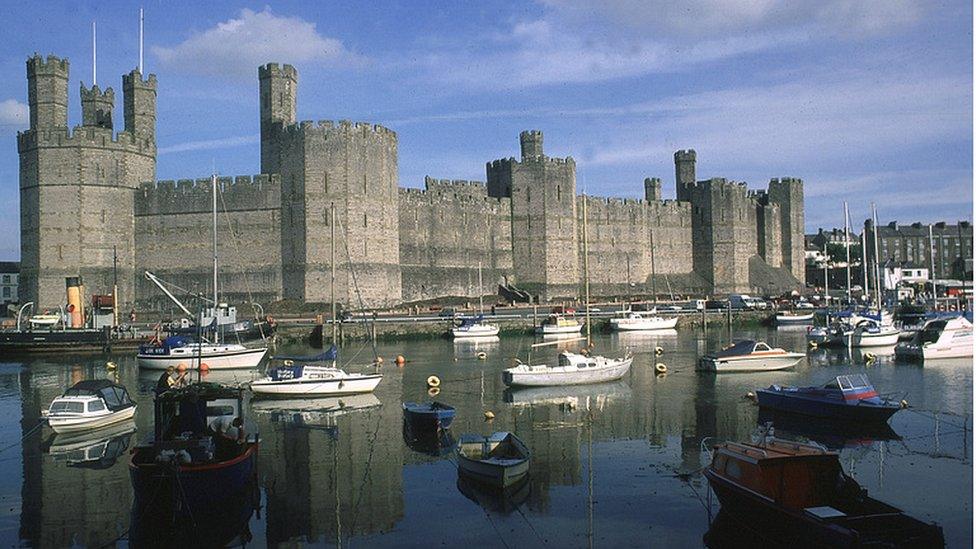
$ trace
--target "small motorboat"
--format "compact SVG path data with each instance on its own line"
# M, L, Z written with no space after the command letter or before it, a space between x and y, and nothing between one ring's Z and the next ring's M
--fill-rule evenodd
M324 396L334 396L373 392L382 379L382 374L349 373L335 366L338 352L334 345L327 351L317 356L305 357L294 357L276 356L272 360L281 360L283 364L269 369L266 377L255 380L250 383L250 388L255 395ZM332 365L319 365L313 364L330 361Z
M560 314L552 314L544 320L536 329L536 334L546 335L569 334L578 334L582 331L583 324L572 318L567 318Z
M900 330L891 325L885 325L873 319L862 319L855 326L848 339L848 345L853 348L894 346L899 340Z
M843 472L838 455L821 447L775 439L766 439L760 444L746 444L727 442L715 446L711 463L703 472L721 503L722 512L734 517L741 528L761 532L768 537L800 541L804 547L942 547L944 543L942 530L937 524L928 524L908 516L899 509L869 497L865 489Z
M530 452L523 442L512 433L506 432L497 432L487 436L472 434L465 434L460 437L456 451L458 459L458 472L498 488L505 488L515 484L528 474L530 461Z
M785 325L808 324L813 323L815 314L813 311L806 312L786 311L776 313L775 320L776 325Z
M267 347L251 348L236 344L193 342L181 336L171 336L140 346L136 357L139 368L164 370L171 366L177 369L181 364L186 369L222 369L255 368L260 364L267 352Z
M461 323L453 327L451 331L452 336L456 339L469 338L489 338L497 336L499 332L498 326L483 322L483 314L476 317L466 317L460 319Z
M946 358L973 358L973 326L966 318L959 316L952 318L939 318L927 321L921 330L917 332L912 340L906 343L900 343L895 348L896 357L914 360L924 360Z
M637 312L629 312L623 317L610 319L610 327L616 331L643 331L666 330L675 329L678 319L677 317L663 317L656 314L656 308L645 315Z
M411 430L415 433L436 431L449 428L455 416L455 408L449 405L435 401L427 403L419 403L407 402L403 403L404 421L409 423Z
M759 407L823 418L870 423L884 423L902 407L899 403L881 397L864 374L849 374L838 376L821 387L794 387L774 385L756 391Z
M62 316L57 314L44 314L34 315L28 318L28 323L31 327L52 328L62 321Z
M107 380L85 380L77 383L60 396L54 399L48 409L42 413L50 426L56 433L74 433L102 428L129 420L135 415L136 405L130 398L125 387Z
M806 354L786 351L781 348L771 348L767 343L750 340L742 340L718 352L705 355L698 360L698 370L717 372L742 372L771 371L792 368L805 358Z
M502 374L503 382L508 386L538 386L575 385L609 382L622 378L630 369L633 357L629 355L622 358L614 358L586 355L569 351L565 351L559 354L557 365L539 364L535 365L522 363L504 370Z

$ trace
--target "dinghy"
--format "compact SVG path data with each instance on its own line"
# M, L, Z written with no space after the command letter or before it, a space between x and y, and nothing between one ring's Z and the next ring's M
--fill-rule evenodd
M529 473L530 452L523 442L512 433L506 432L497 432L487 436L468 434L462 435L459 440L457 450L459 474L467 475L484 483L500 488L504 488L514 485Z
M429 432L449 428L455 416L455 408L440 402L434 401L427 403L419 403L407 402L403 404L404 421L410 423L410 428L414 433Z

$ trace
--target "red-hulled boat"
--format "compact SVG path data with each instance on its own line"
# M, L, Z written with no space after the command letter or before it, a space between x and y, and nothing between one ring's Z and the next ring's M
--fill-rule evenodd
M767 533L786 543L807 547L944 547L942 529L937 524L928 524L908 516L899 509L869 497L864 489L843 472L837 454L816 446L775 439L768 439L762 444L723 443L716 446L711 464L705 469L704 474L721 503L723 512L733 516L746 528Z

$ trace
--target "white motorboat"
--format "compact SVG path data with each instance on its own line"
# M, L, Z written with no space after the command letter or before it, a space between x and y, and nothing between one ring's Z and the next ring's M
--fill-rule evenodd
M559 314L552 314L543 321L536 329L536 333L544 335L571 334L580 334L583 326L584 325L575 319L567 318Z
M778 312L775 316L775 321L777 325L785 325L806 324L813 323L815 314L813 311L807 312L791 312L785 311L783 312Z
M894 346L898 341L900 331L896 328L890 325L885 325L870 319L866 319L860 321L849 335L847 344L851 347L859 348L868 347L886 347Z
M204 342L200 343L191 342L179 336L170 336L160 341L140 346L137 356L137 363L140 368L159 370L163 370L171 366L175 368L182 366L187 370L202 369L231 369L254 368L260 364L267 352L267 347L250 348L239 344L213 343Z
M529 470L531 453L525 444L512 433L504 432L497 432L488 436L465 434L460 437L456 451L458 460L457 464L459 474L465 475L500 488L512 486L525 477Z
M42 413L50 426L56 433L73 433L98 429L129 420L135 415L136 405L130 398L125 388L108 380L85 380L77 383L60 396L54 399L48 409Z
M656 314L656 309L651 311L646 315L634 312L628 312L625 317L610 319L610 325L613 330L620 331L641 331L668 330L676 328L678 317L662 317Z
M806 355L802 353L784 351L782 348L772 348L764 342L758 342L751 340L743 340L719 352L709 354L700 358L698 362L698 370L717 372L747 372L781 370L791 368L797 365Z
M910 342L899 344L895 349L896 356L900 358L923 360L946 358L973 358L973 328L971 323L966 319L960 316L953 318L934 319L925 323L922 329L918 331Z
M28 323L33 327L51 328L58 324L63 318L57 314L40 314L31 316L28 320Z
M499 332L498 326L493 325L482 322L483 316L461 319L461 324L453 327L451 332L453 337L457 339L468 338L489 338L497 336Z
M629 370L634 357L628 355L623 358L612 359L601 356L591 356L565 351L559 354L558 365L552 366L545 364L534 365L521 363L503 371L503 382L509 386L539 386L576 385L607 382L622 378Z
M249 386L256 395L329 396L346 395L372 392L382 379L382 374L349 373L335 366L338 351L333 345L326 353L313 357L276 357L277 360L283 360L285 364L269 369L266 377L252 381ZM332 365L317 365L308 363L325 362L332 361Z

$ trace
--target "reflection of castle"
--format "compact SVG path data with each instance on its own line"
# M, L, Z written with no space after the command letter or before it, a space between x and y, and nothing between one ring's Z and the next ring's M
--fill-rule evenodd
M262 439L260 465L261 484L266 493L267 541L269 546L296 540L332 543L339 538L389 531L403 515L401 440L399 426L399 409L392 406L378 406L331 417L317 425L298 425L270 422L268 415L256 414Z
M336 294L344 303L354 300L353 271L366 303L374 305L478 293L478 266L484 264L486 287L509 282L546 299L580 295L582 203L587 200L591 288L596 295L647 293L652 284L683 292L772 291L795 287L803 269L803 182L795 178L772 179L766 191L748 191L744 185L718 178L697 181L695 151L678 151L674 156L678 200L663 200L661 179L645 179L643 200L577 196L575 160L546 156L541 131L520 133L521 156L486 163L486 183L426 179L426 190L398 188L398 137L392 130L367 123L299 122L296 117L298 73L291 65L268 64L259 68L262 175L220 178L225 221L220 222L222 255L239 263L223 271L221 285L230 300L251 294L258 300L290 299L320 303L331 295L331 229L338 226L341 237ZM24 298L45 307L60 303L65 276L81 274L89 287L105 292L112 284L113 251L117 251L121 302L157 299L156 289L138 274L147 269L187 288L205 289L211 254L199 236L211 229L209 181L155 181L157 77L133 71L123 77L123 132L113 128L114 90L82 87L82 124L72 129L68 125L68 61L34 56L27 63L30 128L17 136L20 156L22 282Z

